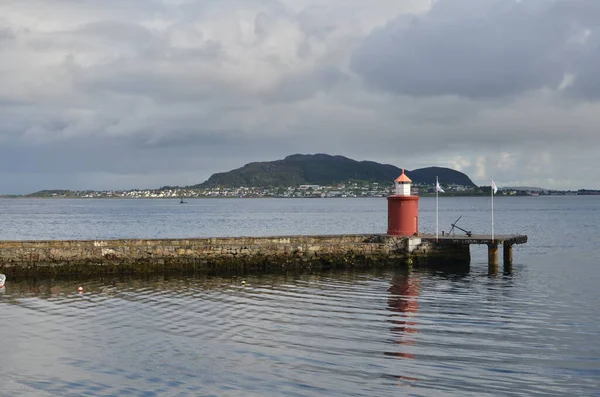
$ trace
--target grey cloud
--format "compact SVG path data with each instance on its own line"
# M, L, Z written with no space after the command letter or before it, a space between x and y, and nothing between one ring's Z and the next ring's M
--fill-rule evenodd
M78 29L70 33L85 40L85 36L98 36L107 39L113 46L120 43L132 47L141 47L149 43L154 43L158 38L147 29L138 24L116 21L100 21L83 25Z
M567 92L576 98L580 98L596 101L600 99L600 77L598 70L600 63L600 26L599 26L590 31L588 38L584 45L586 50L577 66L574 75L574 81L572 85L568 87ZM598 23L600 25L600 15Z
M327 92L336 86L349 78L346 74L336 68L324 67L301 74L288 76L284 79L272 89L259 96L267 102L294 102L307 99L319 92Z
M110 139L103 137L89 137L84 140L73 140L66 142L47 143L43 146L31 146L20 144L3 145L0 151L0 165L3 172L18 173L70 173L74 171L81 173L98 173L102 172L120 174L134 173L139 174L147 174L167 172L173 173L182 170L193 171L194 156L210 156L215 150L227 152L225 142L214 139L205 141L199 144L185 146L164 144L158 145L146 145L131 137L128 142L118 139Z
M325 152L413 168L430 165L461 166L476 179L503 170L505 180L543 180L545 170L540 161L560 163L565 150L591 157L585 163L600 165L588 154L600 148L596 127L600 104L580 99L595 98L600 87L593 66L597 65L599 2L551 0L496 1L488 0L438 0L431 11L416 15L394 17L409 2L411 10L423 1L382 0L366 7L361 0L228 0L219 2L114 0L104 2L57 0L50 6L44 1L26 0L53 9L52 21L22 1L0 1L0 10L19 10L6 26L7 38L0 42L0 194L22 188L30 192L44 188L120 188L157 186L200 183L212 174L238 167L250 161L274 160L293 153ZM590 187L597 183L591 174L581 172L573 184ZM573 84L556 90L566 72L574 75ZM574 161L570 168L585 170ZM295 11L285 5L295 3ZM370 34L374 26L384 26Z
M0 44L4 41L14 40L15 36L11 29L6 27L0 27Z
M421 16L401 16L371 34L354 56L353 67L367 82L378 88L411 95L456 95L473 98L489 98L513 95L546 87L555 88L560 84L565 74L575 71L578 59L587 49L573 39L598 23L599 19L589 18L592 11L599 17L598 8L587 2L532 0L514 1L508 0L438 0L430 12ZM578 7L576 3L587 3L589 7Z
M308 37L313 37L320 40L324 39L336 30L336 26L327 18L321 15L328 12L325 7L318 7L314 6L312 7L308 7L298 14L298 19L299 25Z

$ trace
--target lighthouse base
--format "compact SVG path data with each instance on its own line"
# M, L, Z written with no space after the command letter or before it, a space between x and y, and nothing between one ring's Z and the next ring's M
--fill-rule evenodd
M419 196L407 196L395 195L388 197L388 227L387 234L397 236L411 236L416 234L419 232L418 223L418 206Z

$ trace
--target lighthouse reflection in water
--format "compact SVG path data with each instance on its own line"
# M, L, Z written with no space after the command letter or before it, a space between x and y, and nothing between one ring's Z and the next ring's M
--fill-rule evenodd
M407 273L394 275L392 280L392 284L389 288L390 296L388 300L388 309L391 313L389 322L392 324L391 330L393 337L393 342L401 347L394 352L386 352L385 355L411 359L415 358L412 347L415 343L415 336L418 332L417 316L419 308L419 300L420 282L419 277L415 274L408 272Z

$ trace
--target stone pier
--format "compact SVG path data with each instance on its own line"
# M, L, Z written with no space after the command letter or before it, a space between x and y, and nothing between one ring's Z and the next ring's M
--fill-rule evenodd
M274 237L237 237L178 239L83 240L57 241L0 241L0 272L10 277L99 275L104 274L138 274L162 272L199 272L222 273L260 271L311 270L337 268L367 268L391 266L415 266L469 264L470 258L469 245L487 243L484 237L467 239L447 236L436 241L429 236L414 236L408 237L370 234L363 235L278 236ZM510 246L527 242L526 235L507 238L497 237L495 241Z

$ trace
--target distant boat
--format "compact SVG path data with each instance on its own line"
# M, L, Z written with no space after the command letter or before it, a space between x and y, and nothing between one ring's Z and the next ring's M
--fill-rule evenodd
M183 197L181 197L180 200L180 204L186 204L187 202L183 200Z
M7 277L3 274L0 274L0 288L3 288L5 284L6 278Z

